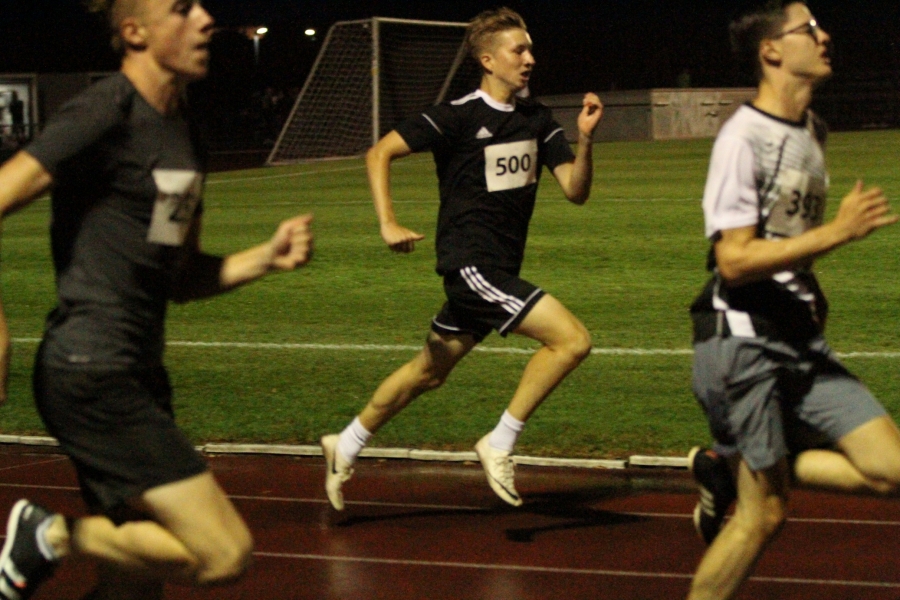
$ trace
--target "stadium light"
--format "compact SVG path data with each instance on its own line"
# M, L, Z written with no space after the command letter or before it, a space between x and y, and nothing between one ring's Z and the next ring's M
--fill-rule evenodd
M254 28L247 28L252 31L252 37L254 49L254 65L258 67L259 61L259 51L260 39L269 31L267 27L263 26L259 26Z
M317 33L315 29L313 28L309 28L304 31L304 34L308 37L314 37Z

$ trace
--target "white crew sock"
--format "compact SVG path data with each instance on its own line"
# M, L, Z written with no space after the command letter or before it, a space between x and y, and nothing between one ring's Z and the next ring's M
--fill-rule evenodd
M47 530L51 525L55 517L54 515L46 518L38 524L36 531L36 540L38 548L43 557L49 561L58 561L60 557L52 546L47 540Z
M358 416L340 433L337 449L340 453L349 463L353 464L369 439L373 435L361 423Z
M512 416L507 410L503 414L499 422L490 435L488 442L490 446L496 449L508 452L512 452L515 445L520 434L524 428L525 423Z

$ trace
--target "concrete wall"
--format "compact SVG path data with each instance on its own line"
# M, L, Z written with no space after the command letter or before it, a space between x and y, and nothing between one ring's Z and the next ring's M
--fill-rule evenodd
M604 115L595 137L596 141L687 139L714 137L721 126L741 104L751 99L756 93L756 88L728 88L724 89L659 89L605 92L598 94L604 105ZM540 101L552 108L556 120L564 127L568 141L577 141L577 117L580 111L583 94L540 97Z

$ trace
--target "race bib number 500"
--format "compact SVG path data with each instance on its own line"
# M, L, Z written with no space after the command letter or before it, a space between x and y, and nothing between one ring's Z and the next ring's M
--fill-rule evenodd
M153 174L158 192L147 237L147 242L171 246L179 246L183 244L201 196L202 182L202 174L190 170L156 169Z
M528 140L487 146L484 150L486 169L485 174L488 192L500 191L520 188L535 183L537 179L537 140Z

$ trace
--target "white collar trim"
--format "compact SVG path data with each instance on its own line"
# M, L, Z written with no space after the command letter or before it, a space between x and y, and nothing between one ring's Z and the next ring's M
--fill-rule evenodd
M515 102L510 104L499 102L493 98L483 90L479 88L475 91L475 95L479 97L487 104L494 109L505 112L513 112L515 109Z

